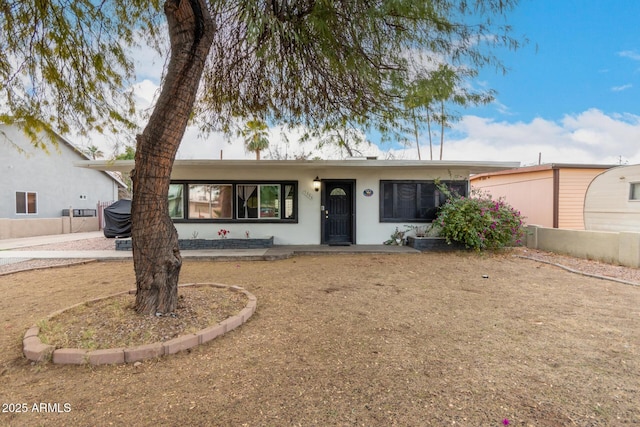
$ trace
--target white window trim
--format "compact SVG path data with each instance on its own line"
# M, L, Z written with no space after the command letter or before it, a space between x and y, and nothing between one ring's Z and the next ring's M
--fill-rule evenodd
M630 182L628 200L631 202L640 202L640 197L638 198L632 198L632 197L634 193L634 187L637 187L637 191L640 195L640 182Z
M16 215L20 215L31 216L38 215L39 209L38 202L39 198L38 196L38 192L32 191L19 191L19 190L15 192L16 194L16 198L18 193L24 193L25 199L25 206L26 212L22 213L23 212L16 212L18 211L18 207L16 204L15 209L15 213ZM28 199L28 195L30 194L34 194L35 196L35 212L32 213L28 212L28 205L29 207Z

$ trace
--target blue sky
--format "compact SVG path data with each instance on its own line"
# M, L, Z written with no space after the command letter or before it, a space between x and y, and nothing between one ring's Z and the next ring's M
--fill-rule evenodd
M529 43L517 51L499 50L497 54L509 70L505 76L490 69L483 70L472 84L477 87L489 87L498 91L496 101L490 105L459 111L461 118L445 135L443 160L513 161L526 165L541 163L595 163L599 164L640 163L640 24L640 0L522 0L506 20L514 29L514 35L521 35L529 39ZM224 158L253 158L253 153L245 153L241 141L214 134L204 141L197 138L197 130L189 129L178 153L178 158L219 158L222 152ZM152 101L163 62L148 52L140 52L138 74L141 78L134 88L144 108ZM282 144L280 129L272 129L270 138L272 149L292 156L304 152L326 158L339 158L345 154L333 149L314 150L312 145ZM405 147L400 144L386 143L361 147L362 154L388 158L417 159L416 145ZM428 135L420 134L422 159L429 159ZM438 159L440 135L434 131L434 158ZM290 141L297 140L295 135L287 135ZM262 155L269 159L269 152Z
M482 141L489 153L502 159L507 155L526 164L536 163L536 153L542 153L542 162L613 163L619 162L640 163L640 32L637 19L640 14L640 2L632 0L523 0L508 19L516 34L521 34L529 38L529 44L518 50L501 52L500 57L509 69L506 75L498 74L491 70L484 70L477 81L498 90L496 102L489 105L463 111L465 116L449 135L455 141ZM496 146L505 148L503 155L495 150ZM491 137L501 142L492 144ZM478 150L477 144L468 144ZM476 156L485 158L479 151Z
M505 53L500 55L510 70L505 76L486 71L479 77L499 91L499 105L494 105L471 112L510 121L518 120L529 121L537 117L548 119L558 119L567 114L576 114L595 107L606 113L640 113L640 34L638 23L640 12L640 2L633 0L554 0L523 0L509 19L517 34L523 34L530 39L530 43L519 51ZM500 105L505 106L505 111L500 111Z

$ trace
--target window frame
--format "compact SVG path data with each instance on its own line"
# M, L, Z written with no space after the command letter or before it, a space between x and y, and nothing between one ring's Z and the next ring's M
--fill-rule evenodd
M250 223L257 224L280 223L298 223L298 206L299 202L298 191L298 181L290 180L171 180L170 185L182 185L183 218L172 218L174 223L218 223L222 224L235 223ZM189 185L231 185L232 189L231 206L231 218L189 218L188 204L189 204ZM260 186L279 185L279 208L280 218L271 217L253 218L238 218L237 211L237 203L238 199L237 190L240 185L256 186L260 189ZM286 212L286 198L288 185L293 187L293 198L292 217L289 218L285 217Z
M418 186L422 184L435 185L436 180L380 180L379 185L379 222L384 223L395 223L399 222L420 223L431 223L436 219L411 217L394 216L394 214L390 215L385 211L385 205L387 200L385 197L385 185L412 184L416 186L415 191L417 196L415 200L415 205L416 213L421 207L420 190ZM448 180L446 181L439 181L443 184L449 186L454 185L464 184L465 193L461 196L467 197L469 193L469 180ZM432 208L437 208L446 202L445 196L441 193L438 195L440 203ZM397 205L395 201L392 201L392 210L396 210ZM397 186L392 195L395 200L397 197ZM435 194L438 190L434 190L434 201L435 199Z
M224 220L229 220L233 218L233 212L231 212L233 205L233 185L225 183L225 184L193 182L190 182L183 186L183 190L187 198L183 197L183 203L185 203L187 207L186 213L182 215L184 219L199 220L209 219ZM200 218L196 217L192 217L191 207L191 203L198 204L210 202L209 203L213 202L213 200L210 201L206 200L192 200L191 197L192 188L197 186L202 187L210 186L211 187L216 186L220 195L223 187L228 187L231 191L229 195L231 200L228 200L229 206L221 206L222 210L226 210L225 207L227 207L229 211L229 216L213 217L204 217ZM211 215L207 208L206 215ZM219 198L215 200L219 203ZM212 204L209 204L209 208L211 208Z
M176 204L179 206L179 212L182 216L171 216L171 199L168 200L169 206L169 216L173 221L177 220L181 220L185 219L185 211L184 213L185 202L184 197L185 199L185 185L180 183L174 185L179 185L182 187L179 193L179 203ZM170 186L169 193L171 193L171 186L175 184L171 181ZM178 199L178 197L175 198Z
M636 181L637 182L630 182L629 185L628 201L633 202L640 202L640 182ZM639 196L634 198L634 194L636 194Z
M32 191L15 191L15 215L23 215L27 216L32 215L38 215L38 192ZM21 192L24 196L24 212L18 212L18 197ZM34 212L30 212L29 209L30 205L29 200L29 195L33 195L34 199L33 205L35 210Z

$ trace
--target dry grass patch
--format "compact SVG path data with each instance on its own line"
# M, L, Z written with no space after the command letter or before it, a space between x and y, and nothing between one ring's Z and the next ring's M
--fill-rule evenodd
M604 426L639 425L640 363L640 288L573 274L549 265L504 255L426 254L408 255L335 255L301 256L279 261L185 262L180 276L183 283L211 282L242 286L258 298L258 308L252 317L240 327L208 343L174 355L133 364L113 366L66 366L30 363L23 357L21 339L26 329L49 314L70 305L131 289L136 284L131 262L104 262L0 277L0 402L55 402L70 404L70 413L0 413L0 426L84 425L341 426L499 426L505 418L514 426ZM85 320L85 341L100 340L99 319ZM150 324L123 327L124 339L132 332L154 332Z

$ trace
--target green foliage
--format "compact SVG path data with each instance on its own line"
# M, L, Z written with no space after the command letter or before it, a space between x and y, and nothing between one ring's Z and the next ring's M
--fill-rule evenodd
M97 160L96 159L104 156L104 154L98 147L94 145L91 145L83 149L83 153L93 160Z
M115 160L134 160L135 158L135 150L136 149L131 146L126 146L125 148L125 152L117 155L115 156Z
M360 147L365 144L370 144L363 132L359 128L357 124L351 123L347 120L343 120L339 123L333 123L327 124L320 129L316 129L306 133L301 140L312 137L318 138L317 148L321 148L325 146L334 146L339 148L341 152L346 151L348 157L353 157L362 155Z
M269 129L266 123L261 120L253 119L255 120L248 120L243 127L238 131L238 135L244 138L245 147L247 151L256 153L256 159L259 160L261 151L269 148L268 129Z
M192 117L205 130L227 130L236 118L261 117L268 123L304 124L317 129L332 123L352 123L364 132L373 126L386 135L407 118L398 84L427 76L437 63L449 64L456 75L466 75L486 66L504 67L494 53L496 47L516 48L522 43L513 37L504 17L517 4L517 0L386 0L374 2L365 0L303 1L222 0L205 2L217 27ZM30 135L38 126L64 134L68 131L135 131L134 106L130 85L135 78L134 57L136 49L148 45L165 55L166 28L161 1L117 0L98 2L87 0L54 0L43 2L0 0L0 123L22 122Z
M388 0L373 2L365 0L303 1L294 2L279 0L269 2L245 0L230 2L214 2L212 14L220 29L216 34L202 84L201 97L195 115L206 131L220 127L227 129L233 117L262 117L269 123L302 124L318 130L329 124L351 122L364 131L375 128L387 136L406 119L402 93L397 88L403 82L410 82L418 76L427 75L437 61L451 64L455 73L461 73L491 65L503 68L493 51L495 47L517 48L521 43L510 36L511 28L501 24L505 15L515 6L518 0L434 0L417 2L413 0Z
M394 232L390 235L390 239L383 242L384 245L402 245L404 237L405 232L401 231L396 227Z
M513 208L502 199L495 200L488 194L473 189L470 197L463 197L453 193L441 184L440 189L448 198L447 202L441 206L436 222L441 228L440 234L450 243L455 242L462 243L467 247L478 251L486 249L497 249L520 244L524 234L522 217L519 211Z
M444 129L450 126L451 122L457 121L459 117L451 108L455 106L466 107L486 104L493 101L495 93L493 90L475 91L469 89L467 80L476 77L478 70L461 67L455 69L447 64L439 64L437 68L417 77L408 83L402 82L399 89L404 95L403 103L406 110L407 122L412 122L417 144L419 149L418 128L426 124L428 132L428 137L430 148L430 159L433 160L431 126L432 121L440 125L440 161L443 157ZM423 111L424 116L416 114Z
M43 146L36 136L42 131L49 132L55 130L63 134L73 129L81 132L109 130L114 131L132 129L133 100L131 91L124 90L135 78L131 49L145 40L152 46L159 46L158 27L161 7L159 1L123 0L100 2L84 0L21 1L15 0L0 0L0 113L0 123L9 124L21 123L36 146Z

